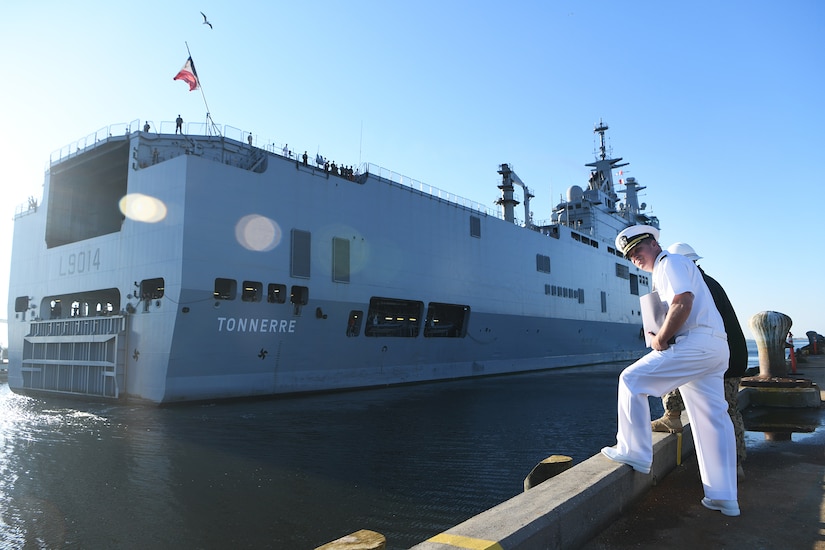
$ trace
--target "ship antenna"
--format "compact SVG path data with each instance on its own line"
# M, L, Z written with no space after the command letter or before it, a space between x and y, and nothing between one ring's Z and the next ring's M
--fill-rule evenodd
M206 114L207 130L214 130L215 135L222 136L218 127L214 122L211 117L211 112L208 106L200 77L195 73L198 84L198 88L200 89L206 110ZM189 59L192 59L191 51L190 51L187 40L185 43ZM192 62L193 69L194 71L194 62Z
M605 160L607 157L606 147L605 140L605 133L608 129L607 124L604 124L600 118L599 125L594 129L594 133L598 133L600 137L600 141L599 154L601 160Z

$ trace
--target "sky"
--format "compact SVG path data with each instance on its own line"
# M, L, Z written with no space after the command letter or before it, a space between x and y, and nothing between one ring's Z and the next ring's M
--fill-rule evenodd
M40 200L44 175L51 153L106 126L139 120L170 129L179 113L187 123L205 123L207 110L216 125L253 133L256 145L275 143L351 166L369 162L495 209L499 164L507 162L536 196L530 203L536 220L549 220L552 208L571 185L585 186L597 143L593 128L601 120L609 125L608 142L613 154L631 164L623 170L646 187L641 198L661 221L661 243L688 242L704 258L698 263L724 286L750 339L749 319L760 311L779 311L791 317L797 338L812 330L825 334L825 286L823 282L823 189L816 168L823 157L825 118L825 3L818 0L672 2L423 0L415 1L156 1L44 1L5 3L0 8L0 56L2 63L0 118L6 130L0 134L0 303L7 303L14 211L31 196ZM192 92L174 77L186 60L189 46L203 89ZM7 345L6 327L0 323L0 344ZM214 27L203 24L202 11Z

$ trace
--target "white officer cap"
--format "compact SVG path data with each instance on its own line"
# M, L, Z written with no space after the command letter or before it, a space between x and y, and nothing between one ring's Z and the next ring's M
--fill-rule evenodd
M667 248L667 251L674 254L679 254L684 256L694 261L701 259L703 258L698 255L692 247L686 243L678 242L671 245Z
M648 225L641 224L629 227L620 232L615 239L616 248L627 258L629 252L637 245L647 238L652 238L658 241L659 237L659 232L658 228Z

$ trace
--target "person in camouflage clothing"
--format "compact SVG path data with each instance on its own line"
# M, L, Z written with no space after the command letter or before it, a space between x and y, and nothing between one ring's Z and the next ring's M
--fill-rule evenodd
M744 335L733 308L723 288L716 280L709 276L697 265L712 295L714 302L722 317L727 335L730 352L729 366L724 375L725 397L728 403L728 412L732 421L736 438L737 458L737 470L740 477L744 475L742 464L746 457L746 448L744 438L744 422L738 407L737 400L741 378L747 368L748 352ZM685 409L678 388L662 397L664 412L662 417L651 422L652 431L676 433L682 432L681 413ZM701 259L691 246L684 243L675 243L668 248L668 252L683 255L695 262Z

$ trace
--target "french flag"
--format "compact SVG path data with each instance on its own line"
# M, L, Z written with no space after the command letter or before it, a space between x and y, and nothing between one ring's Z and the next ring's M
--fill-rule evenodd
M195 90L199 87L199 82L193 61L190 55L182 68L172 80L182 80L188 84L191 92Z

